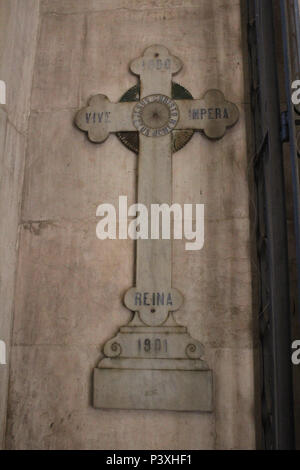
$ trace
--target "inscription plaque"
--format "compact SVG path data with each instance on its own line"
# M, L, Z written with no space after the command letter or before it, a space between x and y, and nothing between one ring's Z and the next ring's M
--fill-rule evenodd
M183 303L183 295L171 285L171 240L147 240L137 239L136 285L127 291L124 298L125 306L134 313L128 325L121 327L117 335L106 343L103 350L104 355L94 372L94 394L93 403L96 408L107 408L212 411L212 373L204 359L204 351L202 345L190 336L186 328L177 324L173 316ZM116 133L123 143L138 154L138 202L149 208L151 204L172 204L172 153L189 141L194 131L201 131L208 139L219 139L238 121L239 113L236 105L226 100L220 90L208 90L200 100L194 100L186 89L184 98L174 97L174 90L185 90L172 82L172 76L180 71L183 63L163 46L155 45L146 49L143 55L131 62L130 70L139 77L139 85L126 93L126 98L118 103L111 103L107 97L100 94L91 98L87 106L77 113L75 121L80 129L87 132L90 140L94 142L104 142L111 133Z

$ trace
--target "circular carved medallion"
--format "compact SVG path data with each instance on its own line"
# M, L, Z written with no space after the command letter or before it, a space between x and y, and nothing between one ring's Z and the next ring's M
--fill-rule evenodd
M175 102L167 96L159 94L156 94L145 97L135 105L132 116L133 123L137 130L147 137L156 137L163 136L170 133L175 127L179 118L179 111Z
M123 145L130 150L137 154L139 153L139 135L138 131L123 131L116 134L119 139ZM176 152L182 148L186 145L194 134L194 130L178 130L176 129L172 131L172 153ZM183 87L177 83L172 82L172 94L171 98L175 100L186 99L193 99L193 96ZM140 88L139 84L127 90L121 98L120 102L136 101L136 102L140 101Z

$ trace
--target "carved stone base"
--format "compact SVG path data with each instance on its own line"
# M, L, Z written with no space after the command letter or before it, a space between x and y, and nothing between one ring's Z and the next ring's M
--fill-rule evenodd
M94 371L94 408L100 408L170 410L185 411L200 411L207 412L212 411L212 372L202 358L203 354L203 346L189 335L186 328L178 325L171 319L169 323L162 326L154 327L132 324L121 328L117 336L107 342L104 348L104 357Z
M208 370L201 370L135 369L121 369L117 368L110 369L106 368L100 369L96 368L94 371L94 408L101 408L160 410L189 411L197 411L208 412L212 411L212 372Z

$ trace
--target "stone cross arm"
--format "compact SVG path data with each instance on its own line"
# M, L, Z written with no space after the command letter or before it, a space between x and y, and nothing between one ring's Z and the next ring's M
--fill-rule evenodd
M100 94L91 98L87 106L79 111L76 116L76 125L82 130L88 132L89 139L94 142L104 142L110 134L123 131L138 131L142 134L149 137L159 137L167 134L174 130L196 130L203 131L206 136L211 139L218 139L223 137L227 129L235 125L239 117L239 112L236 105L226 100L222 92L218 90L208 90L202 99L188 100L173 100L162 94L153 94L144 98L139 102L129 102L111 103L107 96Z
M239 112L236 105L226 100L222 92L218 90L208 90L200 100L180 100L176 101L179 111L179 119L175 129L187 130L187 129L203 131L206 137L210 139L219 139L223 137L227 129L234 126L237 122L239 118Z
M90 99L87 107L80 110L77 114L75 118L76 125L82 130L88 132L88 136L91 141L100 143L106 140L110 133L113 133L123 131L136 131L131 118L134 107L136 103L132 102L120 103L111 103L108 98L108 97L102 94L98 94Z
M203 131L207 138L218 139L223 137L227 129L237 122L239 115L238 108L232 103L226 101L222 92L218 90L208 90L201 100L175 100L171 99L172 91L172 77L182 69L182 61L177 57L172 55L166 47L159 45L154 45L147 48L143 55L131 62L130 67L131 71L140 78L140 101L129 102L111 103L105 95L100 94L91 98L87 106L78 112L76 118L76 124L82 130L88 132L89 139L94 142L104 142L110 133L126 131L137 131L147 137L162 137L170 133L174 130L196 130Z

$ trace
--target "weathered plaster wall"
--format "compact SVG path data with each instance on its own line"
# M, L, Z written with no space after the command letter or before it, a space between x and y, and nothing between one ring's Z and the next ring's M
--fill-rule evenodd
M30 108L30 98L39 14L39 0L0 0L0 79L6 82L6 105L0 105L0 218L1 222L0 239L0 339L6 343L7 351L7 365L0 365L0 449L3 445L6 422L6 414L8 383L10 363L10 347L13 318L16 267L18 231L24 172L27 125Z
M233 0L45 0L41 4L38 41L31 98L31 112L28 132L13 335L6 444L9 449L133 448L188 449L209 448L255 448L252 309L245 111L248 106L244 84L240 3ZM176 317L180 323L187 325L191 334L205 345L207 359L214 372L214 391L215 411L211 414L173 412L96 410L91 407L91 372L101 355L101 347L131 316L122 304L122 294L133 284L134 254L132 241L98 241L95 235L97 206L102 202L116 203L119 195L128 195L129 205L135 200L136 156L124 148L114 135L103 145L93 145L73 125L74 114L93 94L101 92L116 101L137 79L128 72L128 63L154 42L165 45L184 62L184 68L175 79L198 98L209 88L220 88L228 99L237 103L241 112L239 124L220 142L210 142L196 134L190 143L173 157L174 203L206 203L205 248L199 252L185 252L183 242L174 242L173 285L182 291L185 297L185 305Z

